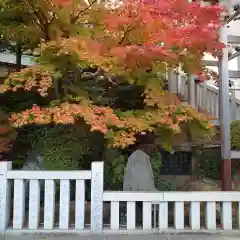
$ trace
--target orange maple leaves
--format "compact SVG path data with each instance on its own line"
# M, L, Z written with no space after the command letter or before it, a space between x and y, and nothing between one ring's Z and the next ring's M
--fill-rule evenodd
M23 89L27 91L31 91L36 90L41 96L45 97L48 93L49 88L52 86L52 80L53 82L52 75L47 71L45 71L41 69L37 66L33 66L28 68L22 69L20 73L14 73L10 75L6 84L0 86L0 93L3 93L9 91L9 90L15 92L20 89Z
M36 106L21 113L13 113L11 117L11 121L15 127L20 127L27 124L75 124L82 119L90 126L90 130L102 132L105 136L111 135L111 145L115 147L125 147L135 142L137 134L142 134L146 132L153 132L159 128L163 128L167 129L174 134L181 134L181 125L188 122L195 121L205 122L206 128L209 128L208 119L202 114L197 112L190 107L186 107L170 105L164 108L147 112L143 112L138 115L123 115L118 117L110 107L100 107L92 105L82 105L63 103L62 105L50 108L41 108Z
M51 123L60 124L71 124L75 123L82 118L86 121L85 122L91 126L91 131L100 131L105 134L108 132L108 126L111 125L119 126L123 126L123 122L114 114L112 109L107 107L100 107L92 105L85 105L87 106L75 104L64 103L59 106L54 107L50 108L41 108L38 106L34 106L30 109L25 110L21 113L12 113L11 120L16 128L28 124L47 124Z
M12 140L14 140L16 136L16 134L11 125L10 121L8 120L8 116L1 111L0 112L0 161L7 160L2 158L4 157L2 153L6 153L7 152L11 149L12 145Z

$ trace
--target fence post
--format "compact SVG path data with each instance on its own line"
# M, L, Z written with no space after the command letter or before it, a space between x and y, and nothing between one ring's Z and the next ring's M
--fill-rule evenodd
M12 169L12 163L10 162L0 162L0 235L4 235L5 233L5 231L9 223L10 217L10 185L7 179L7 172Z
M195 108L195 99L196 95L195 90L195 80L193 75L189 75L188 78L188 104L194 108Z
M170 92L174 92L174 73L172 69L171 69L169 70L168 71L168 91Z
M177 93L178 97L181 97L181 86L182 82L181 69L182 69L181 65L179 65L176 72L177 76Z
M206 111L208 111L208 96L207 92L208 94L207 90L208 92L207 85L207 84L204 80L203 85L203 89L204 87L203 92L202 106L202 110L203 109Z
M95 233L97 233L102 232L103 228L103 198L104 178L103 174L104 170L104 166L103 162L94 162L92 163L91 176L91 231Z
M195 82L194 85L195 83L194 89L195 87L195 107L197 110L198 111L199 110L200 102L199 103L200 99L199 94L198 82L197 81L193 81Z

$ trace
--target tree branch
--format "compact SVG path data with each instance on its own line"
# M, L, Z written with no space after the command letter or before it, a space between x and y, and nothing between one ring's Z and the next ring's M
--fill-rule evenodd
M87 7L83 10L79 12L75 17L74 15L72 19L71 20L71 24L77 23L76 22L80 16L82 14L91 8L91 6L94 6L92 5L98 1L96 0L95 0L89 4L88 7Z
M48 21L49 26L54 20L55 18L56 20L56 13L53 13L53 15L49 22Z
M127 36L134 28L130 28L132 27L132 24L130 24L127 28L123 35L123 36L119 42L118 44L122 44L124 40L125 40Z
M43 32L44 30L42 24L37 21L39 20L34 20L34 22Z
M27 0L28 3L32 9L36 17L38 18L39 22L42 26L43 28L46 23L45 23L43 18L42 20L42 17L39 13L37 9L36 11L36 6L34 4L32 0Z
M45 36L45 40L50 40L49 31L49 24L51 23L49 23L47 18L43 11L39 8L36 9L36 6L35 6L33 1L31 0L27 0L28 3L32 9L39 22L38 24L37 22L37 24L43 32Z

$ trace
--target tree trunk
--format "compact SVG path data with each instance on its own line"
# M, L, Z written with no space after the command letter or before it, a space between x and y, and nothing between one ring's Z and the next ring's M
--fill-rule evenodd
M60 100L60 91L59 90L60 86L58 85L60 85L58 80L54 79L53 78L53 83L54 93L56 100Z
M48 23L43 26L44 32L44 37L45 41L50 41L51 39L49 32L49 24Z
M22 62L21 63L22 51L21 44L17 43L16 46L16 71L20 72L19 71L21 70Z

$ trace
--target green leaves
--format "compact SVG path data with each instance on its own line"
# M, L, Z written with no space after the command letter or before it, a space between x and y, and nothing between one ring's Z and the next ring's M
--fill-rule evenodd
M8 0L4 0L6 1L1 1L0 28L0 32L2 37L5 41L9 42L13 49L16 42L20 43L23 49L27 49L35 47L38 42L39 42L39 38L36 29L33 25L33 18L30 13L28 8L24 1Z
M111 190L122 190L123 179L124 175L124 171L126 160L127 158L117 149L107 149L104 154L103 160L105 169L104 170L105 175L104 180L104 184L106 189Z
M239 136L240 128L240 121L233 121L231 124L231 140L232 150L240 150L240 134Z

